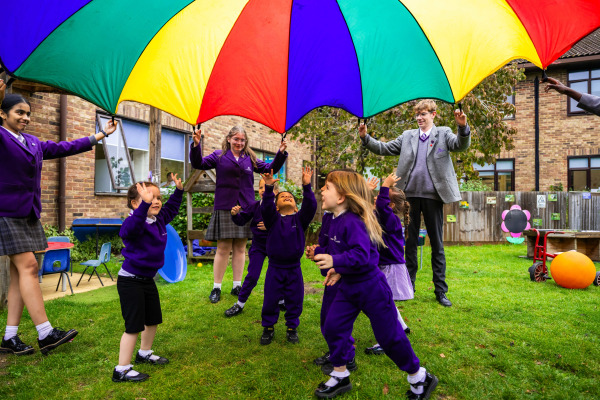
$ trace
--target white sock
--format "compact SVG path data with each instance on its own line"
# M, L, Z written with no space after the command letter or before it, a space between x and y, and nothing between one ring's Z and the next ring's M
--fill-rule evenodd
M405 322L402 317L398 308L396 308L399 322L400 322L403 330L406 330L407 326Z
M415 384L419 382L423 382L425 380L426 376L426 369L422 367L420 367L419 371L414 375L408 375L407 378L408 381L411 385L411 391L416 394L422 394L423 392L423 386L412 386Z
M233 288L235 288L239 286L241 286L241 281L233 281Z
M284 304L285 302L283 299L279 301L278 304Z
M216 289L221 289L221 283L214 283L213 285L213 289L218 288Z
M38 332L38 339L41 340L45 339L51 332L52 332L53 328L48 320L45 322L36 326L36 328Z
M141 349L137 352L143 357L147 357L149 354L151 360L155 361L159 359L159 357L152 354L153 352L153 350L143 350Z
M349 376L350 374L349 370L346 369L345 371L341 372L335 371L335 370L331 372L330 376L333 376L324 384L331 387L332 387L336 385L338 381L332 377L344 378Z
M240 302L239 299L236 303L240 308L244 308L245 302Z
M116 371L121 372L122 372L128 369L133 368L133 365L131 364L123 366L119 365L118 364L115 368ZM126 376L133 377L139 375L139 373L133 369L127 373Z
M17 335L18 330L18 326L8 326L7 324L4 337L4 340L8 340Z

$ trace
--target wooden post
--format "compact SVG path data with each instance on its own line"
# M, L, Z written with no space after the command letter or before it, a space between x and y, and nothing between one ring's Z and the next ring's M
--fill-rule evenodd
M152 173L152 181L160 186L161 180L161 110L151 106L149 116L150 123L149 128L149 169Z
M5 309L7 304L8 289L10 282L10 260L8 256L0 256L0 309Z

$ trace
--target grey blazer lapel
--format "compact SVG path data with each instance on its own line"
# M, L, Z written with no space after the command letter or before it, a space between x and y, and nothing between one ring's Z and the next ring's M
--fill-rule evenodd
M439 134L436 127L434 126L433 126L428 139L429 144L427 154L428 157L434 147L436 147L435 145L438 139Z
M415 156L415 158L418 150L419 136L419 134L420 130L418 129L411 131L411 133L410 142L412 147L413 153Z

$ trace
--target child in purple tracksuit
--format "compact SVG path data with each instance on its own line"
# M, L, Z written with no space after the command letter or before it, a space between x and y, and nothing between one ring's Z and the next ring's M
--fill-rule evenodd
M267 231L263 221L260 205L263 195L265 191L265 182L262 178L259 183L259 194L261 201L252 204L244 210L239 205L232 208L231 212L233 222L239 226L244 226L251 220L250 226L252 233L252 244L248 252L249 258L249 262L247 272L238 296L238 300L232 307L225 311L225 316L230 317L238 315L242 312L247 301L252 291L256 286L261 273L265 258L267 257L266 245L267 241ZM280 310L285 311L284 301L280 299L279 304ZM278 191L278 186L276 182L274 185L274 194L277 195Z
M383 245L382 230L372 210L369 189L363 177L357 173L342 171L336 171L329 174L322 190L323 209L333 212L333 218L328 229L329 240L325 251L313 257L321 269L329 269L324 284L331 285L340 280L338 291L329 311L325 324L325 337L330 349L330 359L334 367L330 380L319 385L315 392L316 397L331 398L352 389L347 368L350 340L354 322L362 310L369 318L376 338L385 352L399 368L409 374L408 378L411 388L407 393L409 399L427 399L437 384L438 378L427 372L420 364L397 318L397 310L386 278L378 267L379 256L376 245Z
M133 210L123 222L119 235L123 240L124 247L122 253L125 259L118 274L117 285L125 327L120 343L119 364L114 368L112 380L116 382L132 381L137 382L146 380L149 375L135 371L130 363L139 334L141 331L141 345L134 363L167 364L169 359L153 355L152 346L158 324L162 323L162 315L159 296L154 277L159 269L163 267L167 236L166 226L178 213L182 199L183 189L181 181L174 173L173 178L177 188L163 207L159 187L150 182L138 183L130 187L127 194L129 208Z
M316 212L317 203L310 183L312 174L312 170L306 166L303 170L302 182L303 186L303 198L301 210L298 211L294 197L290 192L280 192L274 202L273 186L274 180L271 173L262 175L266 185L265 193L261 205L261 210L265 225L268 231L267 244L267 253L269 260L269 266L266 274L264 292L264 299L262 313L262 324L264 330L260 340L261 344L270 344L274 335L274 326L279 316L278 302L283 295L287 309L285 316L287 331L287 340L292 343L299 342L297 328L299 324L299 318L302 312L304 293L304 287L300 261L303 255L305 243L305 233Z

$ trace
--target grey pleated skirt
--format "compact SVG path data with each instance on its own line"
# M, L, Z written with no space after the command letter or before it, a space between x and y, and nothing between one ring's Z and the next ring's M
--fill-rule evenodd
M226 239L253 238L250 227L250 222L243 226L237 226L232 220L230 210L214 210L209 223L204 240L215 241Z
M17 254L27 252L33 252L43 250L47 248L47 241L40 220L34 216L30 217L20 218L0 217L0 256Z

